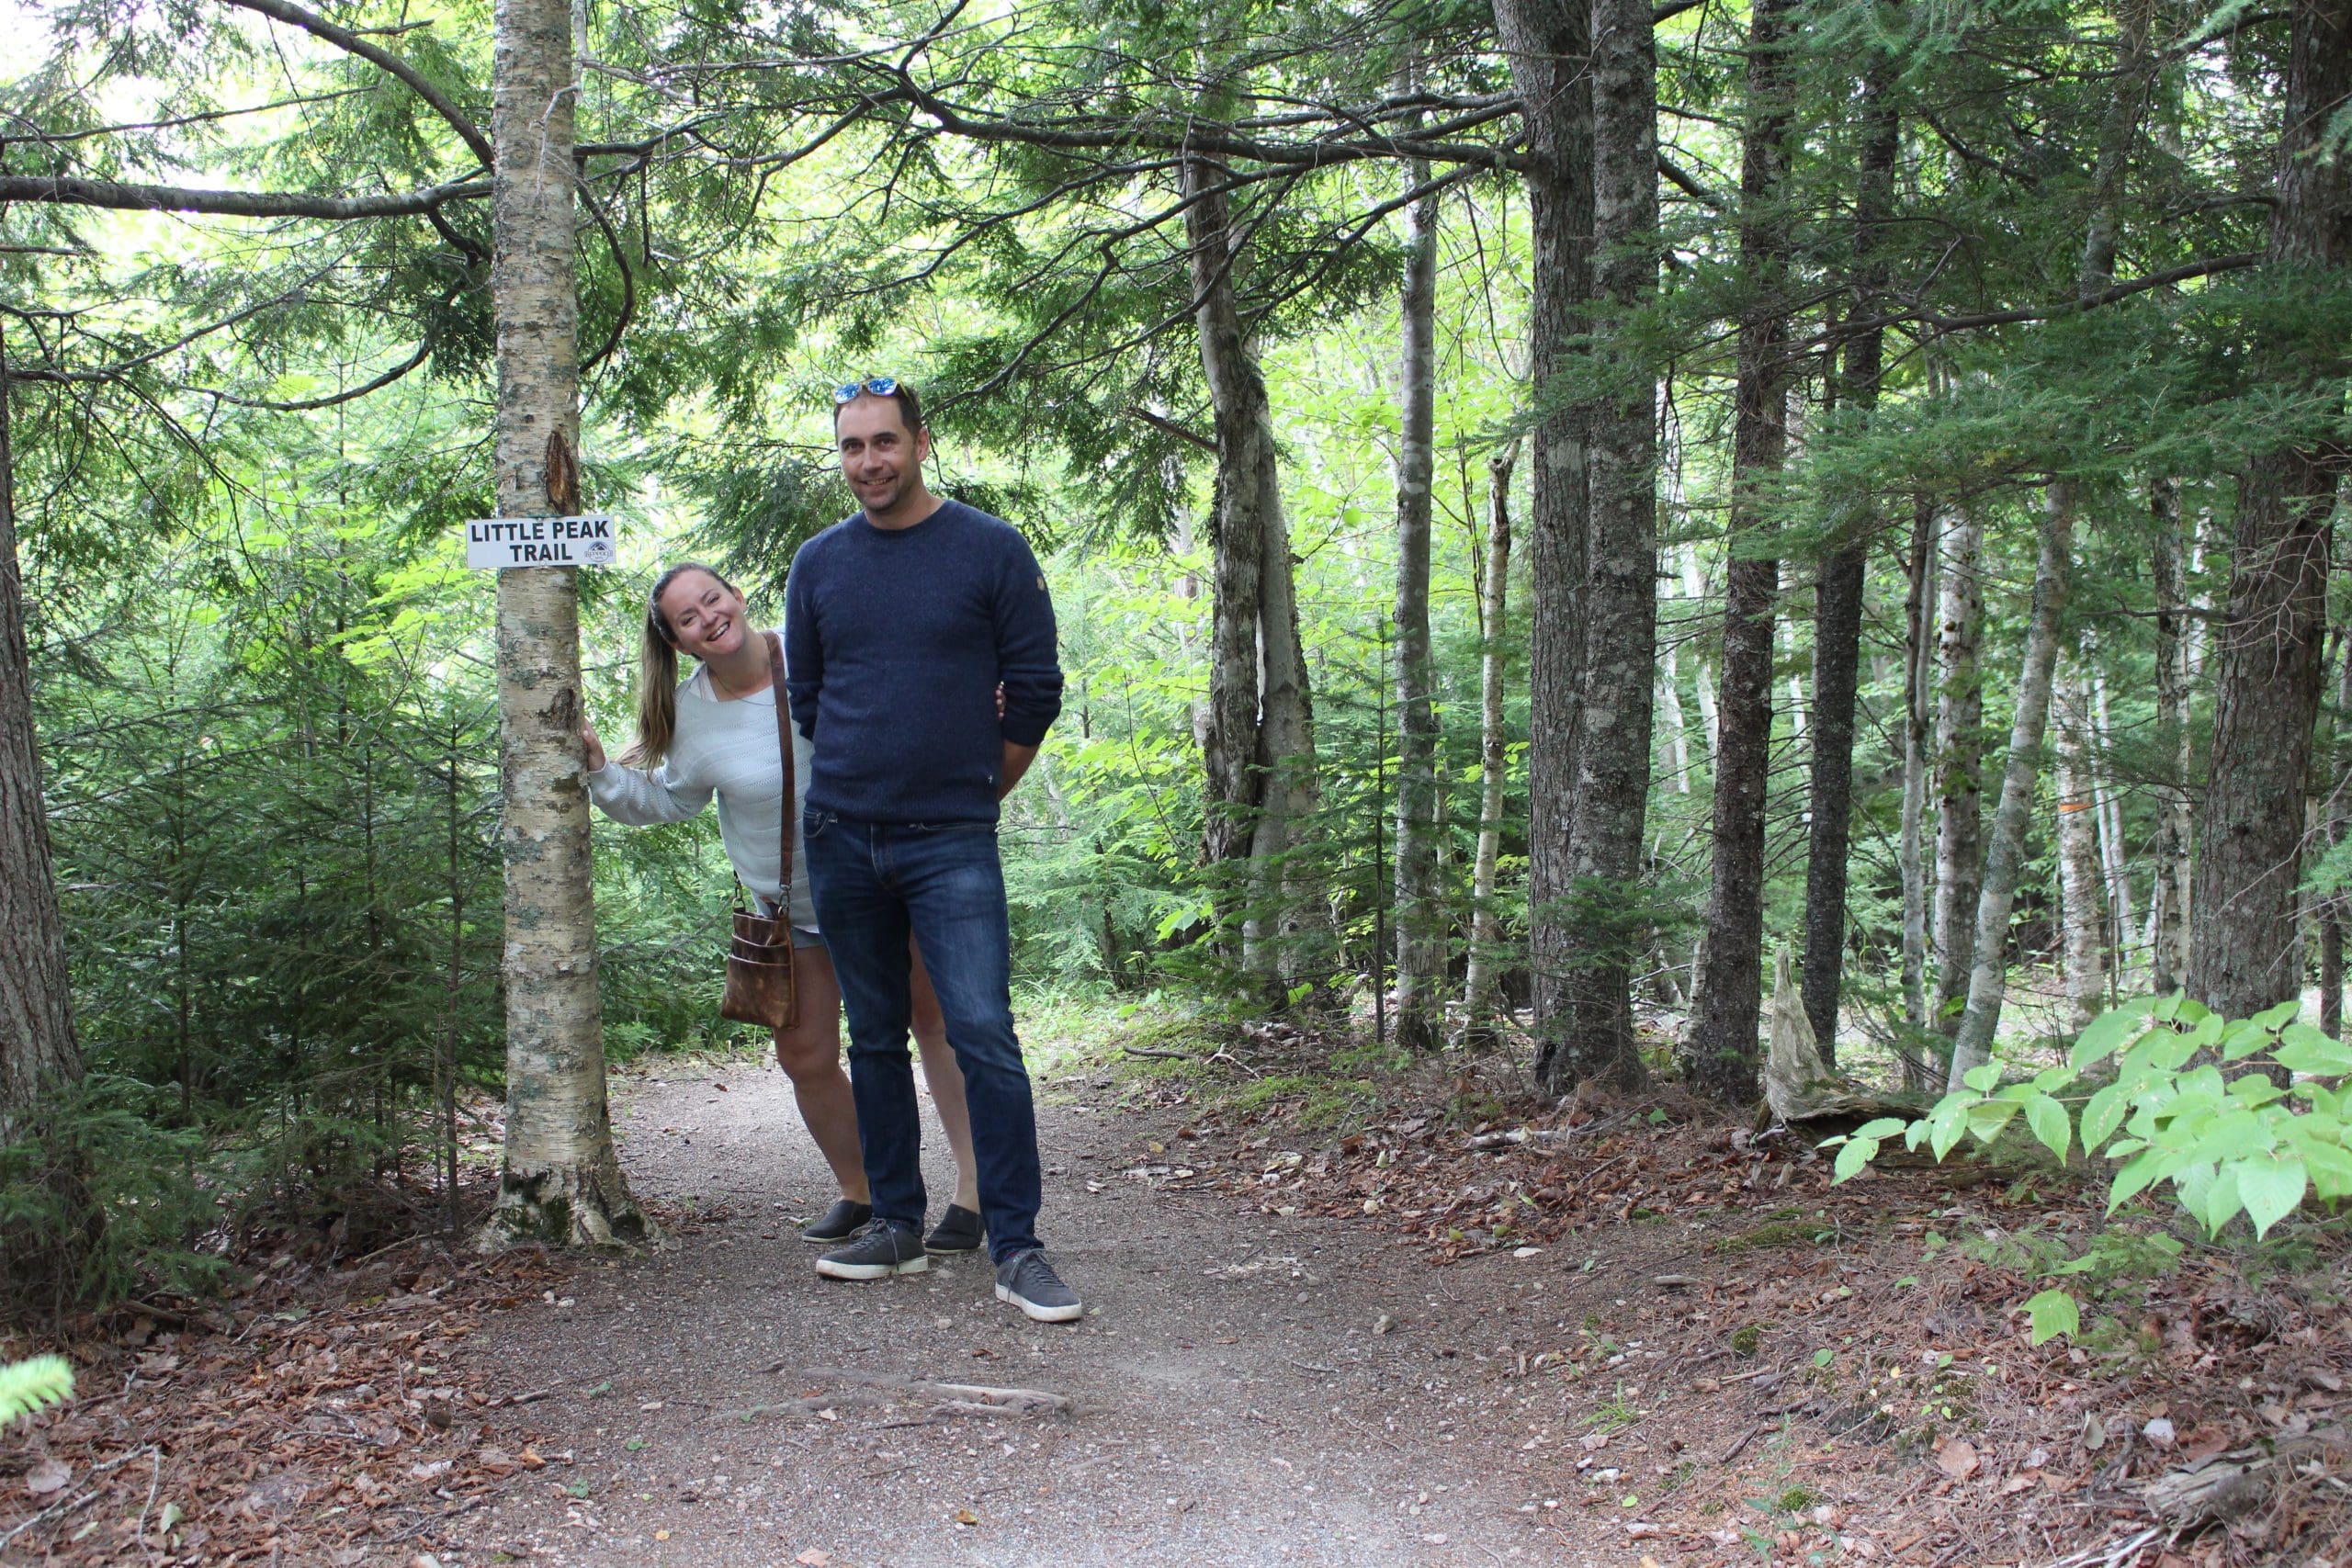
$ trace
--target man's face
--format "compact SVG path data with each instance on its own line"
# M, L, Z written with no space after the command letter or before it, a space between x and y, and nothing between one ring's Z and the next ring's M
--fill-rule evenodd
M892 398L864 393L836 410L836 446L843 476L859 502L869 514L887 513L919 479L920 466L930 451L928 434L907 431L898 400Z

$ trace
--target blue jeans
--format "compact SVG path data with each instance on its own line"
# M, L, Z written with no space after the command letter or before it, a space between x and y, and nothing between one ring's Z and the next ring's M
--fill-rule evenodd
M1041 1197L1033 1094L1013 1025L1010 998L1010 940L1005 893L994 827L987 823L881 824L811 809L804 812L804 843L820 923L843 998L862 1156L876 1219L920 1230L928 1208L920 1163L921 1131L909 1049L910 931L921 947L964 1078L973 1130L982 1217L996 1260L1038 1246L1034 1231Z

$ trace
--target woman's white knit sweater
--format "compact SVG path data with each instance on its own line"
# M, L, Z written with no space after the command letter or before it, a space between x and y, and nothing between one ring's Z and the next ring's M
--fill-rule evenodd
M592 800L613 819L632 826L687 820L701 812L717 795L723 843L738 877L749 890L771 900L778 897L782 782L775 705L786 694L776 688L726 701L713 696L707 670L699 670L678 688L675 735L664 763L653 771L610 763L584 779ZM800 799L796 799L791 819L795 840L794 873L789 902L791 923L813 931L817 922L799 838ZM797 790L805 798L814 747L792 726Z

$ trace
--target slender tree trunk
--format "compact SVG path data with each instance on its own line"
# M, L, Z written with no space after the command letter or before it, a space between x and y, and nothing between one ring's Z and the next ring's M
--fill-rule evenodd
M605 1246L650 1238L654 1228L630 1195L612 1144L597 988L587 799L582 786L576 568L525 568L500 573L497 631L503 820L507 1082L506 1143L498 1204L477 1241L485 1250L519 1242ZM497 331L496 492L502 516L549 515L576 509L578 402L573 161L574 41L567 0L500 0L495 9L493 139L496 153L492 294Z
M2152 989L2167 995L2182 987L2187 964L2187 908L2190 885L2191 810L2188 786L2192 757L2188 728L2188 603L2178 488L2176 480L2159 477L2149 483L2154 541L2153 558L2156 616L2155 675L2158 747L2171 773L2160 791L2154 839L2151 846L2152 873L2149 944Z
M2229 1017L2247 1015L2301 993L2306 968L2296 911L2301 877L2302 813L2288 808L2304 794L2324 673L2326 591L2339 454L2283 446L2256 457L2240 477L2227 605L2217 634L2213 739L2199 836L2188 987L2191 994ZM2318 272L2352 263L2352 164L2325 152L2325 140L2352 92L2352 0L2297 0L2291 10L2290 60L2267 255L2274 267ZM2274 379L2294 389L2331 384L2344 367L2340 345L2308 358L2281 344L2257 348Z
M2049 712L2060 625L2069 591L2074 516L2071 491L2053 483L2046 499L2022 669L2016 688L2016 713L1977 904L1972 969L1964 1014L1955 1042L1946 1089L1960 1089L1964 1074L1988 1059L2005 999L2008 923L2025 856L2025 842Z
M1494 0L1495 23L1524 108L1532 253L1528 350L1530 394L1538 414L1531 431L1530 574L1529 915L1535 1027L1547 1055L1568 1022L1573 882L1570 838L1579 748L1589 561L1588 423L1585 408L1566 396L1560 378L1582 333L1592 281L1594 207L1589 0Z
M1815 728L1810 758L1810 808L1803 1000L1826 1065L1834 1066L1841 999L1852 807L1852 774L1867 552L1879 520L1868 496L1852 503L1849 516L1819 569L1815 604ZM1893 62L1874 55L1863 85L1864 141L1857 164L1855 314L1871 320L1881 315L1889 276L1883 254L1893 206L1899 129L1893 103ZM1874 414L1883 381L1883 328L1871 327L1852 333L1844 342L1838 397L1860 419Z
M2337 683L2336 710L2329 724L2329 745L2325 754L2328 772L2324 808L2327 841L2331 850L2342 846L2352 825L2352 764L2346 754L2346 716L2352 714L2352 636L2343 637L2342 663ZM2321 933L2321 1028L2333 1038L2343 1039L2344 964L2344 927L2347 896L2341 888L2325 896Z
M1929 594L1937 577L1938 513L1923 497L1916 503L1905 612L1906 635L1903 791L1899 852L1903 884L1903 942L1902 985L1907 1025L1924 1032L1929 1020L1926 995L1928 891L1924 846L1924 828L1928 785L1934 625ZM1913 1050L1906 1048L1904 1056L1906 1088L1924 1089Z
M1443 908L1438 885L1435 761L1438 739L1429 605L1434 446L1435 302L1440 197L1431 194L1411 204L1402 299L1401 411L1397 508L1398 555L1395 598L1398 772L1396 803L1396 1039L1406 1050L1427 1051L1442 1042L1444 945ZM1427 161L1409 161L1406 168L1408 189L1427 182Z
M1259 767L1261 582L1268 489L1261 475L1274 465L1274 453L1255 448L1271 434L1265 422L1227 417L1226 411L1246 401L1256 375L1246 356L1227 277L1228 214L1223 195L1208 191L1220 178L1216 169L1196 160L1185 165L1186 194L1196 198L1188 212L1192 278L1199 306L1202 358L1216 412L1217 457L1213 525L1213 592L1210 674L1204 758L1206 777L1205 855L1212 863L1246 858L1260 813L1265 780ZM1227 912L1230 926L1253 918L1245 894L1243 908Z
M1933 937L1937 976L1930 1021L1947 1038L1957 1034L1973 961L1974 919L1982 877L1983 697L1979 654L1983 618L1981 568L1982 522L1972 507L1963 506L1950 529L1939 592L1937 640L1938 689L1933 772L1938 810Z
M10 417L11 386L5 342L0 340L0 888L7 889L9 912L0 922L0 1143L6 1142L15 1122L40 1100L47 1089L79 1084L84 1068L73 1022L63 931L52 874L15 522Z
M1786 177L1792 110L1786 45L1792 0L1757 0L1752 6L1747 58L1739 235L1740 264L1754 299L1738 324L1726 597L1713 762L1713 840L1709 904L1688 1050L1690 1077L1700 1093L1725 1102L1745 1102L1755 1096L1761 1008L1765 818L1772 722L1771 677L1779 563L1756 552L1762 504L1759 487L1781 468L1786 449L1787 330L1781 290L1791 247L1786 224L1777 207Z
M2096 803L2084 743L2086 707L2081 672L2074 670L2059 684L2054 700L2056 824L2060 888L2064 986L2070 1033L2081 1031L2099 1010L2104 993L2102 952L2105 912L2101 903Z
M1235 238L1220 170L1197 158L1186 164L1187 192L1196 197L1188 213L1200 350L1214 407L1218 452L1216 570L1209 777L1212 805L1211 849L1249 854L1251 897L1243 920L1244 964L1277 999L1300 978L1319 984L1329 957L1320 897L1303 859L1291 852L1314 814L1317 790L1308 676L1298 626L1293 568L1280 492L1278 452L1263 382L1240 321L1232 276Z
M2125 987L2132 959L2130 949L2135 931L2135 909L2120 794L2112 773L2113 739L2105 672L2094 665L2089 673L2089 763L2093 794L2098 808L2101 864L2107 886L2111 956L2109 966L2111 996ZM2095 658L2097 640L2087 635L2085 643L2086 660Z
M1715 695L1717 683L1714 672L1702 658L1693 671L1693 690L1700 710L1705 753L1711 769L1719 746L1720 716ZM1703 605L1709 596L1709 584L1701 568L1695 546L1685 543L1675 551L1682 595L1696 605Z
M1489 459L1489 520L1481 587L1481 810L1473 875L1473 915L1468 968L1464 987L1466 1029L1480 1037L1501 1004L1495 971L1502 937L1501 920L1496 905L1498 863L1507 795L1509 737L1505 720L1504 692L1507 666L1506 614L1512 537L1509 493L1517 456L1515 447Z

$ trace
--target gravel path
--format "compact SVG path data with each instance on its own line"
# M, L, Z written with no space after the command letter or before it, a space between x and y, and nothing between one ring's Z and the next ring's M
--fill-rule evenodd
M1533 1381L1509 1381L1511 1340L1549 1332L1564 1304L1555 1262L1493 1258L1440 1271L1369 1224L1262 1214L1226 1193L1189 1190L1148 1140L1172 1138L1172 1125L1090 1109L1082 1081L1052 1086L1040 1108L1046 1185L1040 1233L1091 1310L1077 1325L1035 1325L996 1301L984 1258L936 1261L931 1273L866 1285L820 1280L795 1230L830 1194L781 1073L740 1065L616 1083L616 1117L635 1190L682 1215L674 1249L628 1263L584 1265L557 1299L493 1315L464 1353L509 1391L548 1391L537 1402L492 1411L489 1442L555 1460L458 1522L458 1562L916 1568L920 1565L1638 1563L1642 1553L1619 1527L1568 1506L1579 1424ZM892 1386L898 1379L1046 1390L1074 1402L1069 1415L937 1415L941 1396ZM933 1207L949 1189L934 1122Z

